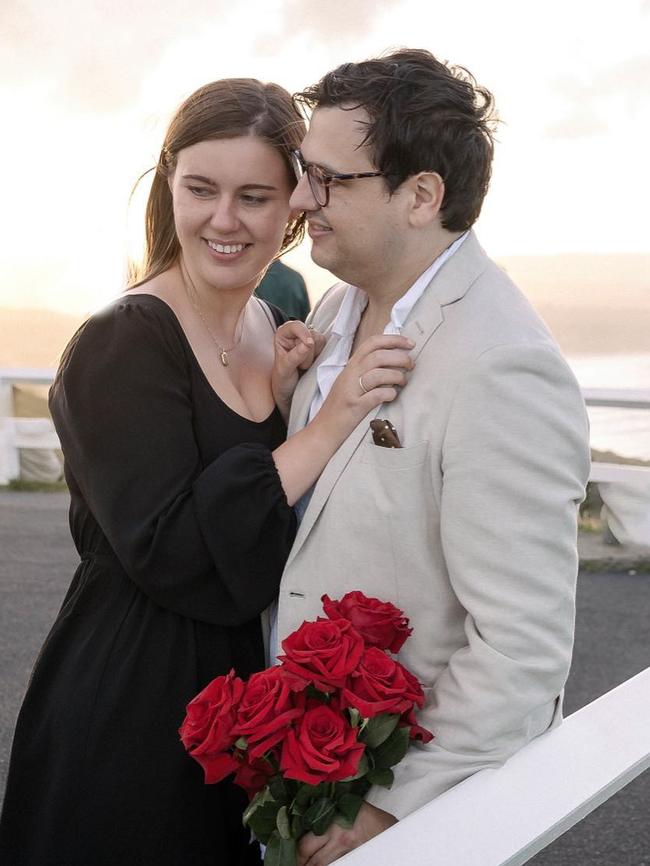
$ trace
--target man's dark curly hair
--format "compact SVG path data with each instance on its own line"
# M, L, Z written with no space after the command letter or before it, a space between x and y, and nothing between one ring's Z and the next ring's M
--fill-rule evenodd
M473 76L464 68L440 62L428 50L402 49L381 57L357 63L346 63L325 75L318 83L294 95L297 105L311 109L337 107L345 109L363 108L369 118L363 143L371 147L376 167L383 172L388 189L391 194L409 177L422 171L438 172L445 182L445 195L441 216L443 227L451 231L463 231L471 227L478 217L489 184L494 145L493 130L497 120L492 93L478 85Z

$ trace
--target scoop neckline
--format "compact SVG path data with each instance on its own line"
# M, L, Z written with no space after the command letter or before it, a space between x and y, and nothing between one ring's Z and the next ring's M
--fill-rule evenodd
M127 301L132 298L154 299L166 309L170 315L176 328L179 332L193 362L205 384L222 405L235 417L249 424L259 427L268 424L279 411L276 403L266 418L260 421L255 420L242 415L230 406L215 389L208 379L197 357L173 308L164 300L158 296L147 292L128 293L118 300Z

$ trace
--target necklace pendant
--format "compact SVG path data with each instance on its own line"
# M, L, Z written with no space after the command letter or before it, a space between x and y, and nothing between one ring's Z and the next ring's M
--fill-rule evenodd
M229 361L228 356L226 350L222 350L220 354L220 359L223 366L226 367L229 365Z

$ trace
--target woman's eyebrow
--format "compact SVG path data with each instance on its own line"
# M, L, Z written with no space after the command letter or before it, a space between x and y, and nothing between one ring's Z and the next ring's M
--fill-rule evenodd
M197 181L215 187L219 185L212 179L205 176L194 174L184 174L182 179L184 179ZM249 183L241 186L240 189L246 190L249 189L260 189L272 191L278 191L276 186L260 183Z
M218 185L211 179L205 176L193 174L184 174L182 179L194 180L211 185L212 187Z
M254 183L250 184L241 185L240 189L244 190L253 189L259 189L273 191L277 191L277 187L270 185L258 183Z

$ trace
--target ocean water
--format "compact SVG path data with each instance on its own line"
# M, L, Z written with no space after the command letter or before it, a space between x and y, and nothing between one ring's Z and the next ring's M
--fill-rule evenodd
M611 450L623 456L646 460L650 460L650 409L624 409L600 407L588 407L591 424L591 443L593 448L600 450ZM633 354L629 355L602 355L567 358L581 386L587 387L636 388L650 389L650 354Z

